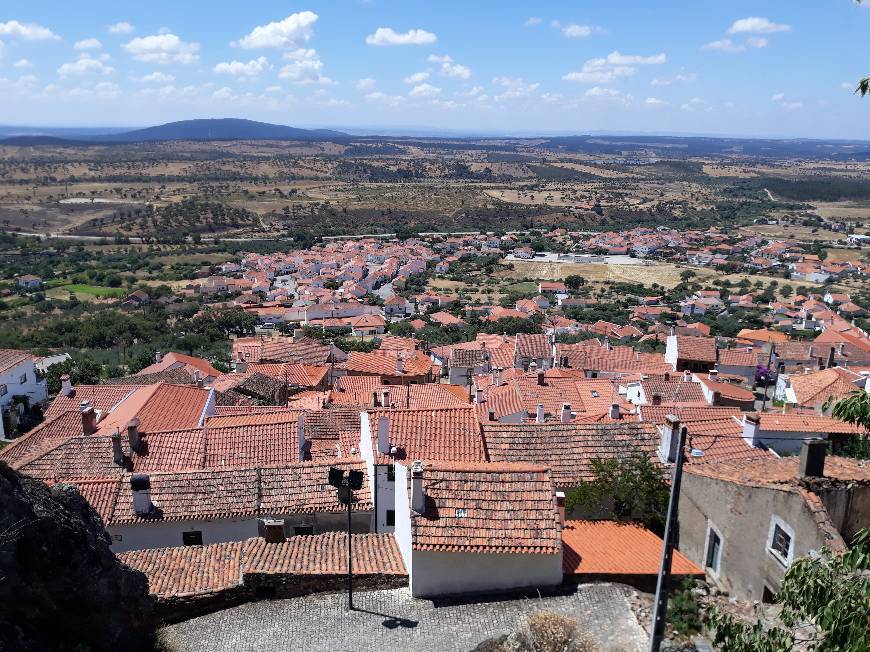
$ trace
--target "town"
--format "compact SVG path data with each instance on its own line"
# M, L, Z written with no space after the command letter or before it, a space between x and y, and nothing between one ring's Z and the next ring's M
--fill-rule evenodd
M209 359L180 351L155 351L134 369L81 383L78 362L67 353L2 351L3 463L50 486L72 485L98 513L120 561L144 573L160 617L169 623L259 599L342 590L350 542L356 590L408 588L413 599L618 583L615 601L656 589L673 469L680 471L679 540L672 564L673 581L705 579L711 605L728 598L746 603L773 603L792 561L825 548L842 552L865 526L870 475L864 426L836 406L870 392L870 337L866 334L867 266L859 249L838 249L835 260L795 241L723 233L717 229L679 232L661 227L591 235L558 229L532 236L528 233L332 239L306 249L240 254L198 271L158 298L147 285L102 302L132 315L196 301L199 317L234 314L241 327L230 337L225 354ZM678 266L676 285L614 282L581 270L639 269L652 279L663 266ZM16 292L25 297L42 291L53 279L21 274ZM547 266L554 278L532 282L521 271L526 264ZM356 473L358 486L344 500L333 485ZM526 243L531 238L562 253L537 252ZM629 481L638 495L612 498Z

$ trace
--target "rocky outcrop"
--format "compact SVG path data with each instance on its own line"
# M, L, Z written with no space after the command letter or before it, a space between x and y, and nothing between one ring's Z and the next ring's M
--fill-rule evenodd
M109 538L98 515L72 485L56 485L50 489L42 482L25 477L0 462L0 651L85 650L142 650L151 648L151 601L145 576L120 563L109 547Z

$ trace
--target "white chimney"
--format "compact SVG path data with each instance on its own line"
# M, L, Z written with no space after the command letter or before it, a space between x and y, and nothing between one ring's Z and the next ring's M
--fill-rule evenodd
M562 423L569 423L571 420L571 405L567 403L562 403L561 416L560 418Z
M397 357L396 364L396 371L398 375L404 374L404 363L401 357Z
M743 431L743 439L751 446L756 447L761 443L760 438L760 414L749 413L744 414Z
M306 443L304 421L304 413L300 413L297 419L297 434L299 458L300 462L305 460L305 455Z
M660 427L661 439L660 451L665 460L670 463L675 463L677 456L677 450L679 443L680 422L677 416L669 414L665 416L665 424Z
M536 423L544 423L545 419L545 412L543 404L538 404L536 411Z
M390 397L390 393L389 389L384 388L381 392L381 406L385 408L391 408Z
M74 390L71 381L69 374L65 374L60 377L61 383L61 390L63 394L68 397L72 395Z
M691 381L692 375L690 371L688 370L684 370L683 375L683 381L685 382L689 382Z
M377 449L380 454L391 454L391 448L389 440L390 422L388 416L382 416L378 418L377 427Z
M155 363L159 364L160 362L161 364L163 356L160 351L156 351L154 355Z
M503 369L500 367L495 370L495 380L494 384L497 386L501 386L503 382Z
M484 390L481 388L476 388L475 393L475 401L474 399L475 404L482 404L484 400Z
M136 515L142 517L148 516L152 513L154 506L151 499L151 492L150 477L146 474L133 474L130 479L130 484L133 502L133 508Z
M616 420L621 419L621 414L620 407L618 403L612 403L610 407L609 414L609 418Z
M423 462L418 460L411 463L411 509L418 514L424 514L426 505L426 497L423 485L424 466Z
M131 451L138 453L140 449L141 442L139 430L140 422L138 418L135 417L128 422L127 429L129 444Z
M711 381L718 381L718 370L714 368L710 370L708 376Z
M201 374L200 370L194 370L193 377L195 383L197 387L202 388L204 384L204 381Z
M82 433L86 436L94 434L97 429L97 415L90 403L91 402L86 400L80 402L80 408L82 428Z

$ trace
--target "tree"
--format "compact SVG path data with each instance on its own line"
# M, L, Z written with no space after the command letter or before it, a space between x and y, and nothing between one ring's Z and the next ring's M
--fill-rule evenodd
M688 280L697 276L696 272L692 270L685 270L680 273L680 277L683 282L687 282Z
M865 529L858 532L853 540L851 549L844 553L836 553L824 547L819 555L796 560L787 571L776 600L782 607L780 617L783 627L777 626L765 629L759 620L754 625L742 622L714 607L706 612L706 623L715 630L714 646L732 652L790 652L797 649L818 652L860 652L870 649L870 530Z
M92 359L84 356L77 358L71 358L61 363L53 365L49 368L46 374L47 387L49 394L57 394L61 389L60 377L65 374L69 374L72 385L87 385L96 384L99 380L102 369L101 365Z
M863 429L864 433L855 435L844 442L837 451L841 455L863 459L870 459L870 394L864 390L857 390L852 392L846 397L834 403L831 413L834 418L857 426ZM831 407L832 400L825 403L825 409Z
M569 511L576 507L588 509L598 509L603 505L607 505L608 517L617 520L637 520L649 529L661 535L664 529L670 491L660 468L654 464L647 455L635 454L623 458L599 459L591 460L593 480L582 483L566 495L566 503Z
M568 275L565 279L565 285L569 288L574 289L578 289L586 284L586 280L583 276L579 275Z

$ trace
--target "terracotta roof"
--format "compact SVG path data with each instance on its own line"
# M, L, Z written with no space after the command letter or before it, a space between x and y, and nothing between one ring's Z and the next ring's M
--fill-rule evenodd
M148 579L149 593L159 598L176 598L214 594L242 585L242 549L245 542L230 542L198 546L187 546L141 550L119 553L118 557L121 562L144 573Z
M329 371L329 367L324 365L316 365L285 363L250 363L247 368L247 372L260 373L287 384L303 387L315 387L321 383Z
M422 352L416 351L411 355L404 355L400 352L376 350L369 353L354 351L349 354L346 367L348 372L352 372L370 375L378 375L391 377L404 376L422 376L430 374L432 370L432 363ZM398 372L398 360L401 355L403 372Z
M129 566L144 573L148 577L149 593L158 598L176 598L214 594L241 586L248 575L333 576L346 573L346 533L329 532L325 534L289 537L284 543L268 543L261 538L225 543L131 551L118 554L119 559ZM394 537L389 534L353 534L353 567L356 575L394 575L403 576L407 574Z
M737 401L750 402L754 401L755 397L753 392L745 388L730 382L723 382L720 380L714 380L709 377L709 374L697 374L698 379L712 392L717 392L723 398Z
M750 486L796 486L802 483L811 487L817 483L823 484L830 481L847 483L856 482L863 484L870 484L870 461L834 456L826 456L824 471L824 478L798 478L800 460L798 456L790 456L735 462L723 462L712 464L690 465L685 472Z
M0 373L3 373L29 359L33 361L33 356L29 353L22 351L10 349L0 349Z
M664 362L664 355L660 353L643 353L626 346L608 347L597 340L588 340L575 344L557 344L558 359L567 358L568 368L614 373L627 373L636 372L650 374L662 374L672 371L672 366Z
M678 355L679 359L716 363L717 355L715 340L711 338L680 335L676 336Z
M204 468L244 467L277 464L286 464L300 461L296 418L286 418L276 421L270 421L277 415L264 415L270 422L259 422L255 424L218 427L208 426Z
M823 403L832 397L836 399L844 398L859 388L850 381L854 379L854 374L839 367L833 367L825 370L804 374L790 374L789 379L789 384L794 392L798 405L814 407L818 404Z
M400 385L380 385L380 377L375 376L371 377L361 376L357 377L343 377L347 379L370 378L376 381L363 386L360 391L335 391L330 394L330 402L334 405L350 405L372 408L372 392L377 392L380 401L384 390L388 392L390 406L397 408L412 409L437 409L443 407L468 405L468 396L466 388L460 386L461 393L456 391L456 386L452 386L432 383Z
M263 361L321 365L327 364L334 353L333 347L324 344L310 338L304 338L297 340L290 337L276 337L262 338L255 337L251 338L238 338L232 342L233 358L238 359L240 353L242 359L252 363Z
M139 386L152 385L158 383L183 384L193 384L193 375L183 367L179 367L157 372L145 374L139 374L108 379L103 382L109 385L132 385Z
M657 424L664 424L666 416L670 414L676 416L682 421L705 420L715 419L742 415L741 410L737 407L691 406L668 404L664 403L658 406L650 405L639 406L639 420L651 422Z
M560 530L555 505L553 484L548 469L530 464L472 464L428 464L424 470L423 486L426 497L425 511L421 514L412 514L412 545L415 550L515 554L521 553L558 554L561 550Z
M154 432L197 427L202 424L205 408L210 396L210 390L193 386L160 384L146 388L142 388L120 404L106 417L98 423L98 431L110 434L116 426L123 430L134 416L140 420L140 431L145 432ZM155 388L139 408L135 400L150 387Z
M486 450L474 409L470 404L463 407L444 407L432 410L386 410L370 411L368 415L376 464L388 464L395 460L417 460L481 462L486 461ZM377 423L382 416L389 419L389 440L391 445L397 448L396 456L377 453Z
M92 506L102 519L104 525L108 522L114 509L118 494L120 478L82 478L66 480L62 484L70 484L75 486L88 503Z
M759 364L766 364L767 360L766 355L755 350L751 351L744 349L718 349L718 365L755 367Z
M681 421L681 425L687 427L688 433L685 454L685 460L687 464L703 464L722 461L745 460L776 457L772 452L766 449L751 446L742 436L743 432L743 423L733 416L714 419L689 420ZM703 452L703 456L698 457L692 454L693 450Z
M654 395L658 395L663 403L683 403L706 404L703 392L699 384L691 381L687 382L680 380L650 380L640 382L647 403L652 403Z
M112 408L139 388L138 386L84 385L73 386L70 397L60 392L43 414L47 419L63 412L73 411L78 413L81 401L90 401L92 407L96 410L106 411Z
M548 336L543 334L532 334L520 333L516 335L516 353L521 356L535 359L540 358L550 358L552 355L552 347Z
M139 371L138 374L147 374L164 371L172 368L179 367L185 368L192 376L194 370L199 371L203 378L219 376L221 372L213 367L207 360L175 352L170 352L163 355L161 361L148 366Z
M380 342L379 348L382 350L413 351L417 348L419 341L414 338L409 338L387 334L379 336ZM400 299L401 306L405 304L406 299ZM385 303L389 304L389 300Z
M592 459L623 458L628 455L637 454L654 458L660 437L651 423L626 422L619 424L548 423L515 425L511 424L483 423L483 432L489 457L494 462L524 462L538 464L551 469L553 481L557 486L575 486L580 482L593 479Z
M261 496L261 512L276 515L290 513L340 512L347 508L338 501L336 489L328 484L328 470L330 466L346 469L355 469L363 472L364 477L363 488L354 493L354 508L358 510L368 510L372 508L372 500L364 461L358 458L333 459L325 462L308 462L278 467L260 469Z
M772 431L806 433L851 434L858 434L862 430L857 426L827 416L811 414L796 414L762 413L760 417L761 432Z
M19 468L31 460L70 438L82 434L82 425L80 413L76 411L56 414L37 426L25 435L15 440L10 444L0 450L0 459L8 464L13 468Z
M319 535L290 537L283 543L268 543L262 538L250 539L244 543L244 574L289 574L294 576L317 575L340 575L347 572L347 533L329 532ZM352 534L353 574L370 575L398 575L403 576L407 574L395 537L390 534Z
M563 549L563 570L565 574L578 575L656 575L660 569L663 540L639 524L600 520L567 520L562 531ZM672 572L676 575L704 576L704 572L676 549L672 561Z

